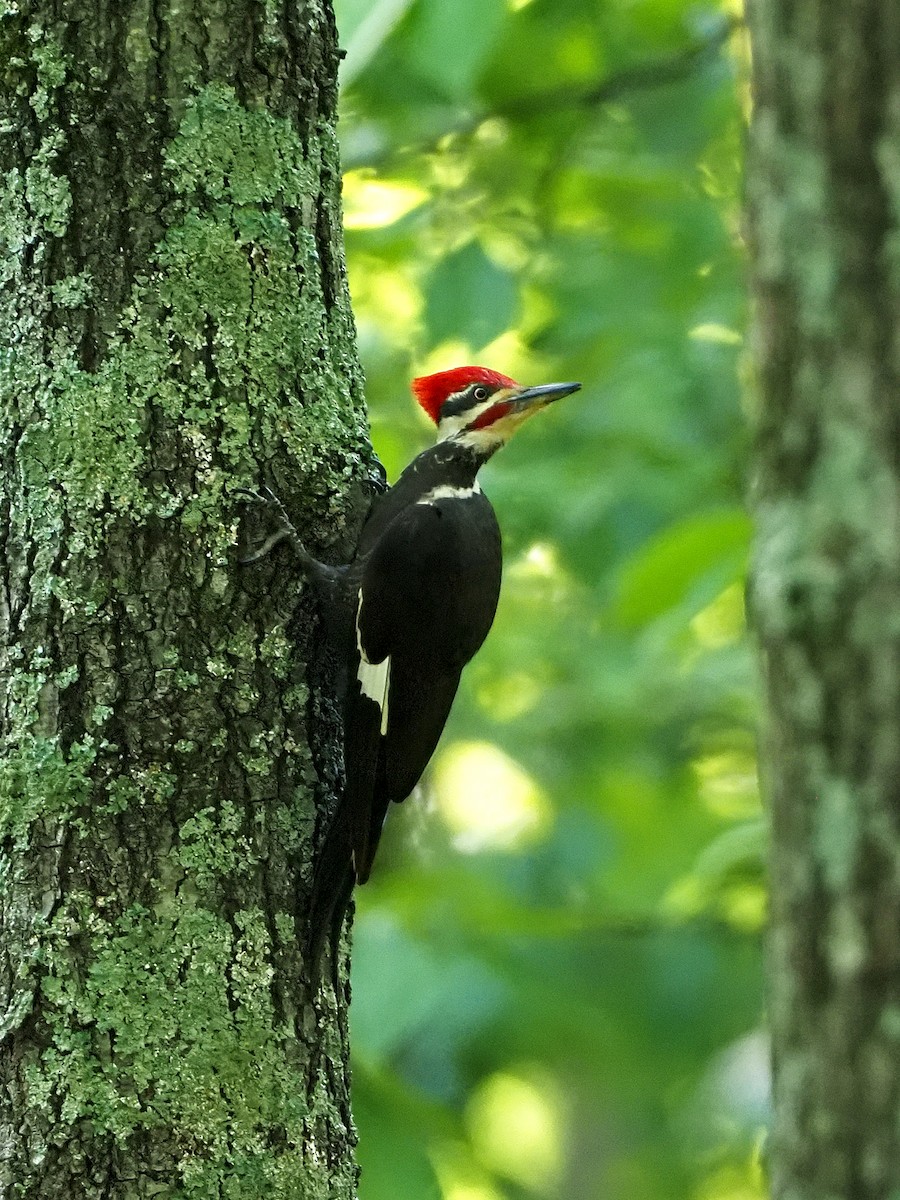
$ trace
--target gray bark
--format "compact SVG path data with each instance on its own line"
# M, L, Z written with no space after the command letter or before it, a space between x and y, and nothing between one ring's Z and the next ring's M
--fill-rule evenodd
M760 374L757 498L758 538L752 585L753 610L763 652L768 721L764 769L773 812L770 1014L774 1047L775 1111L771 1155L774 1194L779 1200L878 1199L900 1195L900 9L895 0L755 0L750 10L754 67L754 108L748 185L756 306L755 347Z
M336 37L326 0L211 0L98 3L24 0L0 8L0 421L0 714L0 1196L59 1197L351 1197L356 1189L347 1072L347 986L312 988L300 945L317 821L333 802L340 769L339 727L311 599L283 551L248 569L237 565L245 505L231 489L271 482L313 550L339 561L353 545L369 458L342 253L335 132Z

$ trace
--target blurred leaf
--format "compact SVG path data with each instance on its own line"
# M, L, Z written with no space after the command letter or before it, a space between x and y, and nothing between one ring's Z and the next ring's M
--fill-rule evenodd
M704 848L695 865L694 872L710 880L720 880L733 873L751 871L760 876L763 871L768 849L769 824L767 818L760 817L732 827L724 831Z
M623 567L614 613L625 626L635 627L642 625L684 600L694 586L710 572L714 572L717 584L721 586L740 569L746 556L751 530L749 518L744 511L737 509L688 518L663 531Z
M413 939L385 913L364 914L357 926L361 935L353 961L353 985L365 993L369 1003L351 1009L354 1049L370 1063L383 1063L398 1051L419 1031L439 1028L442 1032L441 1044L448 1049L461 1022L469 1031L496 1012L503 990L479 962L441 958Z
M414 0L336 0L335 8L337 21L342 33L342 42L346 53L341 68L341 83L348 87L364 69L380 49L399 21L410 7Z
M373 1077L354 1072L354 1115L361 1132L357 1155L361 1170L360 1193L361 1200L372 1200L376 1197L402 1197L411 1200L440 1200L441 1193L435 1172L427 1152L427 1142L423 1136L424 1129L409 1118L416 1112L408 1097L402 1096L396 1087L378 1088Z
M435 85L444 95L462 101L470 97L478 73L490 52L504 19L506 7L504 0L454 0L451 4L419 1L408 31L407 54L416 71Z
M431 274L427 295L426 323L430 345L438 345L445 340L464 341L474 348L483 347L510 327L515 312L517 293L514 278L486 255L478 242L473 241L441 261Z

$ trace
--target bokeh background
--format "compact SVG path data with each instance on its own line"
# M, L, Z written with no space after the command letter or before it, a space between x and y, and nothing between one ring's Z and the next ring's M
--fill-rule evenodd
M405 387L412 375L477 361L529 383L581 379L585 389L534 420L482 474L505 534L506 582L494 632L467 674L440 750L418 794L391 816L373 881L359 893L353 972L354 1091L364 1200L491 1200L564 1197L570 1200L760 1200L768 1085L761 975L765 825L755 780L753 658L745 636L742 581L747 551L742 270L739 197L747 48L738 8L667 0L337 0L343 60L341 135L349 267L375 445L392 479L433 434Z

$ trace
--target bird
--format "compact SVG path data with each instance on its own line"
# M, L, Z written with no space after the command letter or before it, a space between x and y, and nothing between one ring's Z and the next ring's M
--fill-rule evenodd
M369 879L389 805L402 802L413 792L436 748L456 694L463 669L481 647L491 627L500 595L502 562L501 537L496 515L477 478L481 467L537 412L582 386L574 382L525 386L487 367L460 366L416 378L411 385L416 400L436 426L437 441L414 458L391 488L373 499L352 562L336 567L317 562L304 549L279 502L269 493L281 512L281 527L249 561L254 561L284 536L291 541L307 576L317 582L331 614L328 623L343 659L344 787L316 858L309 912L309 937L312 956L317 960L328 937L335 950L354 886Z

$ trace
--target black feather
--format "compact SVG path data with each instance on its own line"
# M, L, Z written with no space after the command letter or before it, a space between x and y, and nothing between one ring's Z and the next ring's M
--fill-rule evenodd
M413 791L437 746L457 690L462 669L480 647L492 624L500 589L501 561L500 533L492 507L482 493L471 490L478 462L447 457L447 447L439 446L415 460L390 492L375 501L361 538L358 556L343 578L348 592L341 609L355 614L353 638L346 629L341 639L349 655L344 710L345 785L341 800L323 840L316 865L309 918L311 952L317 964L329 939L335 953L354 885L368 880L390 802L400 803ZM389 662L386 729L380 705L363 693L358 678L361 651L369 665ZM424 500L436 487L463 488L460 497L440 495Z

